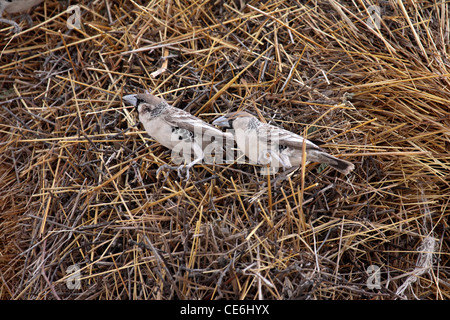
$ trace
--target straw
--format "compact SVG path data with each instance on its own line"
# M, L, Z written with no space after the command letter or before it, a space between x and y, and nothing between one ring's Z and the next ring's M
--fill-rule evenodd
M358 1L254 1L247 5L241 1L80 1L81 29L68 30L67 24L70 14L62 2L49 0L32 12L33 27L18 19L23 31L15 36L7 25L0 25L0 258L0 299L248 299L381 299L450 299L449 277L450 147L449 7L444 2ZM162 164L173 165L170 152L147 135L134 113L121 99L124 94L151 92L208 122L229 111L244 110L256 112L265 121L325 143L322 147L330 153L355 164L356 169L346 177L325 165L310 163L297 171L262 176L265 167L240 162L212 165L203 163L191 168L191 180L181 182L175 171L156 178L156 172ZM370 270L378 266L378 279Z

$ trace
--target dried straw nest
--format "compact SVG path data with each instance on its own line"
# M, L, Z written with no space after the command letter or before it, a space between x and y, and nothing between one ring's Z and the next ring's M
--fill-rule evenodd
M80 28L69 29L67 21L77 22L77 10L68 11L63 2L49 0L32 11L33 28L20 21L24 31L14 36L11 27L1 24L0 81L0 178L0 270L2 299L431 299L449 299L450 119L449 7L447 2L355 1L320 0L301 3L294 1L171 1L82 1L78 4ZM348 177L313 163L274 186L273 177L260 175L258 167L249 165L196 165L189 181L180 181L174 171L167 178L154 176L160 165L171 162L167 150L148 137L137 123L136 114L122 103L121 95L147 91L162 97L208 122L229 110L246 109L260 114L266 121L326 142L329 151L355 163L357 169Z

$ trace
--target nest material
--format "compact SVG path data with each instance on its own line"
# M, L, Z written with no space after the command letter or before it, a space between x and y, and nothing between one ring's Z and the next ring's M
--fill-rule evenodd
M77 18L59 2L47 1L33 11L33 28L20 21L24 31L15 36L7 25L1 25L0 80L0 138L0 270L2 299L449 299L449 193L450 145L449 8L445 3L384 1L378 5L369 1L287 1L241 2L168 0L164 1L80 1L80 29L69 29L66 21ZM176 172L156 178L156 169L171 161L169 152L149 137L137 123L136 114L122 103L121 95L147 91L163 96L167 101L208 121L229 110L246 109L279 126L326 142L325 149L356 164L356 170L347 177L314 162L274 185L275 176L261 175L258 165L195 165L189 181L179 181Z

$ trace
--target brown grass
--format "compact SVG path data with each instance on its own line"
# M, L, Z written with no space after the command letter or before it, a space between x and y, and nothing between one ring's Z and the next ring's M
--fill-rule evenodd
M450 141L449 1L382 1L381 29L369 29L370 1L252 1L246 6L240 1L188 1L180 0L146 1L81 1L81 30L68 30L66 23L70 15L60 2L50 0L34 10L32 29L22 20L23 32L14 37L12 29L2 23L0 33L0 165L0 299L450 299L449 269ZM253 165L196 165L190 181L179 181L175 171L159 179L154 175L160 165L171 162L167 150L148 137L141 126L136 126L136 114L122 103L121 95L147 91L163 96L174 105L208 121L228 111L243 108L259 114L267 121L327 142L327 150L355 163L357 169L346 177L326 167L311 163L274 187ZM371 264L380 267L382 287L373 289L367 286ZM80 289L69 289L67 282L71 265L80 267Z

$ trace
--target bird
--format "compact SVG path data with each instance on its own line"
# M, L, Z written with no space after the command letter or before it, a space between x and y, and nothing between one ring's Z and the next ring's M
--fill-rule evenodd
M24 12L36 5L44 1L45 0L0 0L0 22L6 23L14 26L15 32L16 33L20 32L21 28L17 23L11 20L1 18L4 12L12 14L17 13Z
M273 169L277 169L282 166L285 171L287 168L298 167L302 166L303 150L303 145L305 142L306 158L306 162L317 162L327 164L336 170L346 175L350 173L356 167L350 162L339 159L329 154L314 143L297 134L279 127L259 121L255 116L245 111L237 111L220 117L214 120L212 124L223 128L234 130L234 137L239 150L245 154L252 163L268 165Z
M158 142L165 147L172 150L172 160L179 165L182 157L186 164L186 180L190 178L189 170L196 164L204 160L207 164L220 163L227 144L234 143L234 137L229 133L224 132L221 130L183 110L172 106L164 99L148 93L143 94L132 94L123 96L122 99L126 102L136 107L140 121L149 135ZM157 172L157 177L163 168L178 169L178 175L181 179L184 163L177 167L173 167L166 165L160 167Z

